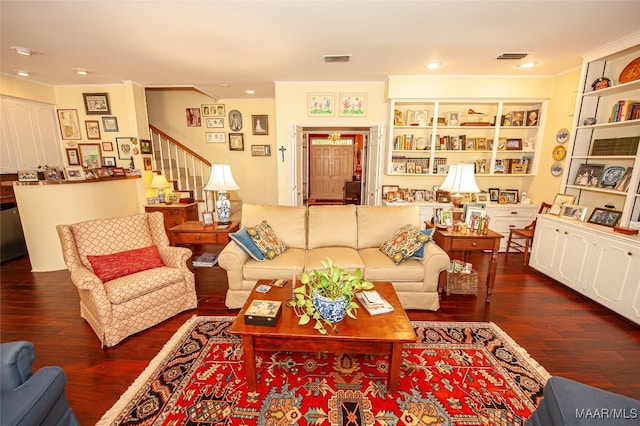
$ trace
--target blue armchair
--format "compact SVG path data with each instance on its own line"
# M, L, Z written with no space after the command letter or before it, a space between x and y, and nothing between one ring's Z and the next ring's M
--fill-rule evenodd
M0 344L0 424L9 426L20 425L30 426L35 425L79 425L77 419L68 404L65 393L66 377L61 367L50 366L39 369L36 373L32 373L32 364L35 357L34 345L24 340Z

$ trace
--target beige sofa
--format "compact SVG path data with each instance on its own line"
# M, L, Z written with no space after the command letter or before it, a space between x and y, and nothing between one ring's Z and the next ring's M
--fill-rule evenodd
M278 278L292 280L295 265L298 279L302 272L320 268L320 261L329 257L340 267L352 272L359 267L363 272L364 278L373 282L391 281L405 309L439 310L438 275L449 266L450 258L435 242L426 243L424 260L408 259L398 266L386 255L379 250L380 246L402 226L408 224L420 228L419 210L418 206L402 206L398 207L349 205L327 206L272 206L244 204L242 211L242 226L255 226L266 220L276 234L289 248L273 260L257 261L248 256L233 240L220 252L218 264L227 271L229 288L226 295L226 306L232 309L242 307L257 281Z

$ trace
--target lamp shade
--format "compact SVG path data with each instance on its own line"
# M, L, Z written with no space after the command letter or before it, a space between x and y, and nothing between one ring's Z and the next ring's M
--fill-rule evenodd
M478 193L480 190L475 179L474 164L470 163L460 163L451 165L447 176L440 188L441 190L456 194L463 193Z
M151 187L154 188L165 188L170 186L165 176L160 174L155 174L152 180Z
M223 164L213 164L210 178L207 184L203 189L207 191L223 191L236 190L240 189L234 179L229 165Z

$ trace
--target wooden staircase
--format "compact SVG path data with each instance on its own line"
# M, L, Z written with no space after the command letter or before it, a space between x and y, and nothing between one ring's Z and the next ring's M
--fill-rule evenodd
M211 167L212 163L165 133L150 124L150 137L152 141L152 158L154 170L161 172L174 187L174 190L183 191L188 191L192 193L195 201L199 203L199 212L205 211L205 201L208 195L203 189L210 177Z

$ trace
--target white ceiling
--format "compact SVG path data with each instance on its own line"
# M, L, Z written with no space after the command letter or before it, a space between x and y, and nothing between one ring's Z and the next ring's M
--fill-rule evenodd
M1 34L1 72L13 75L17 69L31 72L30 80L53 85L108 85L130 80L145 86L194 86L216 98L246 98L245 89L254 89L256 98L274 97L274 81L383 81L390 75L555 75L581 65L580 55L640 30L640 0L569 1L565 0L439 1L424 0L402 1L329 0L251 1L106 1L86 0L64 1L0 1ZM499 61L495 59L501 52L530 52L529 58L539 63L534 69L522 70L517 68L518 61ZM350 63L323 63L323 54L352 54ZM21 46L34 50L31 57L17 56L10 46ZM431 60L442 61L443 67L437 71L429 71L423 66ZM90 75L83 77L74 74L73 68L87 68Z

